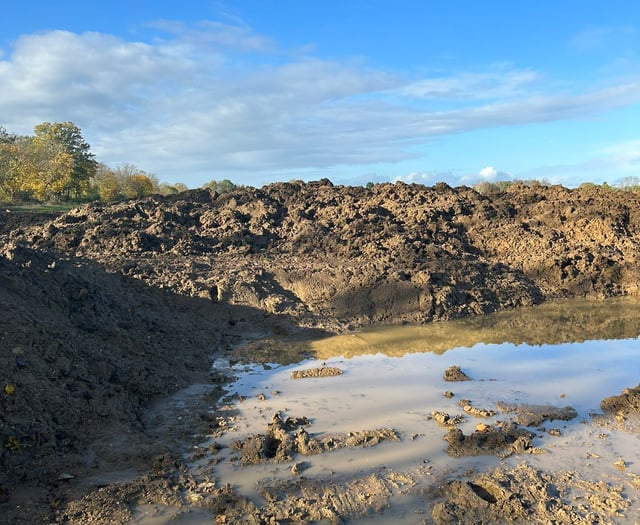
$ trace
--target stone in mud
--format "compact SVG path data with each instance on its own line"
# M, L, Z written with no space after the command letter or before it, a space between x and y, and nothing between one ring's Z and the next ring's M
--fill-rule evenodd
M291 379L297 379L319 377L329 377L341 375L343 373L342 370L336 367L327 367L324 366L320 367L310 369L291 371Z
M550 405L540 405L518 404L507 403L499 401L495 406L503 413L514 413L513 419L517 424L525 426L539 426L545 421L563 420L568 421L578 416L577 411L572 406L561 407L557 407Z
M472 379L468 375L461 370L460 366L454 365L446 369L443 376L444 380L448 382L469 381Z

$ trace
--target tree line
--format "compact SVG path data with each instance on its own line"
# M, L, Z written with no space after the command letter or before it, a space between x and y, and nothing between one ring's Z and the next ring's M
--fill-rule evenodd
M124 163L114 169L97 161L79 127L72 122L45 122L35 126L33 135L23 136L12 133L0 125L0 202L11 204L30 202L46 202L65 203L69 202L114 201L132 198L140 198L155 194L174 194L187 190L187 186L181 183L171 184L159 182L157 178L132 164ZM237 187L227 179L220 181L210 181L204 186L220 193Z
M79 127L72 122L44 122L35 126L33 135L23 136L12 133L0 125L0 203L17 204L32 202L79 203L99 200L105 202L144 197L154 194L171 195L187 190L187 186L181 183L171 184L159 182L157 178L132 164L125 163L113 168L97 161ZM482 182L473 186L475 190L483 194L500 193L516 183L547 186L551 184L547 180L519 181ZM603 182L602 187L617 190L640 192L640 178L635 175L622 179L615 187ZM238 187L228 179L208 182L202 186L220 194ZM375 183L369 182L365 187L372 188ZM580 186L593 185L586 182Z

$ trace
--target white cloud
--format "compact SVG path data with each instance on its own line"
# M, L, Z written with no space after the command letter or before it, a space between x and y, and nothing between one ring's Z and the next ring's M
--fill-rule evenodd
M419 156L415 148L433 137L484 128L580 118L640 101L640 77L578 92L546 93L540 91L540 71L491 66L484 72L461 72L433 79L410 79L355 61L338 62L277 50L274 43L242 24L203 23L192 26L167 21L155 24L163 29L163 38L150 43L132 42L106 34L58 31L22 36L0 62L0 124L14 132L29 133L38 122L71 120L78 124L100 160L113 164L130 161L168 181L182 181L194 187L214 178L229 178L240 183L261 184L285 174L288 179L300 173L345 166L393 163ZM433 184L448 174L415 172L403 178Z
M411 97L431 99L485 99L509 97L525 93L529 94L530 90L540 83L542 76L539 72L529 69L520 70L516 69L509 70L501 68L490 68L484 72L470 73L466 72L456 75L444 77L438 77L423 79L406 85L397 90L398 94Z
M486 168L481 169L479 173L478 174L480 177L482 179L491 181L496 179L498 174L498 173L497 169L491 166L484 167Z
M635 174L640 174L640 139L636 140L625 141L615 144L603 149L600 153L610 160L614 164L616 165L617 171L631 172L635 172Z
M409 184L415 183L416 184L421 184L427 186L431 186L439 182L446 181L454 186L460 184L460 177L452 172L443 172L432 171L428 172L413 172L395 177L394 182L400 181Z
M499 170L492 166L487 166L479 171L476 177L482 181L491 181L508 180L513 179L512 174L504 171Z

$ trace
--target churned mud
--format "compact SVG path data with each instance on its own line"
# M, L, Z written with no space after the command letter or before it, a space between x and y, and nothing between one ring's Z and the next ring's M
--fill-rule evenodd
M445 525L463 523L534 524L560 523L586 525L595 523L604 524L625 523L625 511L631 506L622 486L586 479L571 472L563 471L552 472L540 471L524 463L514 468L502 468L475 476L468 480L452 480L443 489L443 501L434 504L431 516L435 525Z
M447 453L454 457L465 456L494 455L505 457L515 453L536 453L532 439L534 434L511 423L493 426L482 424L480 429L476 429L473 433L466 435L458 428L450 430L444 439L448 444Z
M231 449L240 453L242 464L258 464L266 462L289 462L294 460L298 455L307 456L333 451L343 447L367 447L374 446L385 440L399 441L399 436L397 432L389 428L360 431L353 431L346 434L337 434L313 436L306 430L311 424L307 417L283 418L280 413L276 413L269 424L266 433L253 435L241 440L233 441L230 445Z
M570 406L562 407L558 407L546 405L512 404L504 402L497 402L496 406L500 412L504 413L513 414L513 419L517 424L527 426L538 426L547 421L551 422L555 420L570 421L578 416L576 409Z

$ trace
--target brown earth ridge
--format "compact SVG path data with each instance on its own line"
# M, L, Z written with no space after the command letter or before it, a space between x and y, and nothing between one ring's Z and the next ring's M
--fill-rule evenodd
M210 394L213 405L226 379L221 372L208 372L212 361L241 340L264 335L336 333L376 323L425 323L570 297L602 298L623 295L640 295L640 194L592 186L569 189L557 186L514 184L506 191L485 196L467 187L378 184L371 188L335 186L326 180L272 184L259 189L242 187L220 195L207 190L194 190L171 196L109 204L90 204L57 216L1 211L0 223L0 523L34 523L53 515L68 501L83 494L83 486L74 482L97 472L150 466L175 450L167 439L159 443L144 417L146 405L196 381L209 381L219 386ZM176 424L168 430L178 443L183 433L195 433ZM209 413L199 414L202 425L211 425Z

